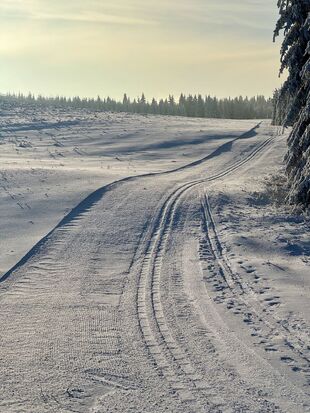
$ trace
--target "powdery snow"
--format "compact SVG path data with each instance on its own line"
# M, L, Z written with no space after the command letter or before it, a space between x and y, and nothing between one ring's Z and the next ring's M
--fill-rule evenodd
M309 224L300 217L292 216L285 209L275 208L264 195L264 179L280 168L287 138L266 122L193 119L180 118L49 111L33 114L30 109L1 114L1 245L0 321L2 328L0 354L1 393L0 412L98 412L306 412L310 409L309 386Z
M176 118L102 113L90 113L83 111L46 110L39 113L30 109L19 109L2 111L0 117L0 242L0 272L4 273L13 265L42 237L47 233L80 201L99 187L124 177L172 169L191 162L212 151L218 144L237 136L255 125L257 121L225 121Z

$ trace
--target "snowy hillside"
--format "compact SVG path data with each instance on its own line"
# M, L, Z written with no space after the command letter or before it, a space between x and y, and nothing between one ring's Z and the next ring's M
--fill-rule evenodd
M269 198L275 181L271 178L281 167L287 137L266 122L197 119L100 113L49 111L37 113L25 109L1 114L0 161L0 310L1 337L0 356L1 392L0 413L32 412L128 413L269 412L310 412L309 377L309 318L310 256L309 223L299 216L293 216L281 206L275 207Z
M29 250L41 237L47 233L78 203L97 188L124 177L173 169L191 162L209 153L220 144L239 135L255 125L258 121L231 121L190 119L167 117L150 117L135 115L100 113L96 114L83 111L66 112L61 110L36 112L30 109L19 109L13 112L1 112L0 121L0 210L1 214L0 227L0 247L1 253L0 272L5 272Z

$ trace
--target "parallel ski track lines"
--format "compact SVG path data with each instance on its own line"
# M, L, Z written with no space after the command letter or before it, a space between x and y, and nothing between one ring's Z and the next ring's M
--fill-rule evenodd
M166 242L173 220L174 214L178 201L183 194L199 183L192 183L183 186L172 194L166 202L159 220L158 224L153 233L148 250L143 261L141 269L137 294L137 310L140 328L146 345L150 354L163 375L168 381L172 389L179 394L182 400L190 401L195 399L192 391L198 388L198 383L199 377L195 378L193 369L189 362L186 360L186 356L172 336L167 325L161 303L160 283L161 273L162 255L165 249Z
M308 366L309 371L310 369L310 359L303 354L308 345L301 338L297 336L295 331L291 331L289 327L283 325L282 320L278 318L273 314L268 314L268 320L261 304L258 300L255 291L246 282L242 280L238 273L233 271L231 267L220 240L214 219L212 215L211 209L207 194L205 194L202 201L203 218L204 222L205 230L204 232L206 237L215 261L221 270L220 272L223 278L233 295L237 295L239 300L256 315L257 319L272 331L284 336L290 344L289 346Z
M231 173L242 166L253 158L272 142L273 138L269 138L257 146L249 155L233 164L224 170L204 179L199 179L183 184L171 194L162 207L157 217L152 221L154 226L145 233L151 233L151 239L148 245L141 269L137 297L137 310L140 328L144 339L145 344L162 374L166 377L172 388L185 401L190 402L197 399L197 390L203 390L203 384L188 360L185 353L173 337L166 322L161 302L160 285L162 257L174 220L175 213L178 204L184 195L201 183L215 180ZM55 245L51 248L47 262L42 263L45 270L49 270L55 252L62 247L62 237L55 240ZM62 232L70 231L83 216L77 214L72 221L58 226L55 231ZM198 399L196 407L205 408ZM61 268L54 268L54 271L65 270L60 263ZM140 241L146 243L148 239L143 236ZM44 238L48 240L53 231ZM1 281L8 278L7 274ZM37 268L36 270L43 270L43 268ZM174 171L168 173L178 173Z
M181 400L188 402L196 401L196 407L205 408L206 399L203 407L201 397L203 396L204 384L201 377L197 374L184 351L173 337L165 318L164 312L162 307L160 287L161 281L161 269L163 256L172 226L174 222L175 214L178 204L184 195L203 182L210 182L228 175L251 160L272 142L276 137L270 137L260 144L245 158L236 162L223 171L204 179L200 179L185 183L171 193L160 210L153 225L149 242L143 258L139 273L138 288L136 297L138 322L146 348L151 356L156 367L168 382L172 390L178 394ZM147 238L142 240L147 243Z
M74 221L81 219L81 215L90 210L90 209L106 192L110 191L114 188L123 183L135 180L152 177L175 174L186 169L191 169L205 162L215 155L213 154L218 151L219 148L206 157L194 162L175 169L163 172L142 174L142 175L131 176L112 182L98 189L94 192L90 194L75 207L50 231L33 246L16 264L3 274L0 275L0 283L2 283L8 279L13 273L35 255L50 238L53 233L57 230L61 230L72 225ZM242 139L245 134L244 134L220 146L220 148L230 143L232 144L238 140ZM260 124L260 123L247 132L247 133L255 130ZM268 139L262 143L268 145L269 141ZM133 260L129 268L131 268L134 260ZM215 179L218 175L214 175ZM134 257L136 256L135 252Z

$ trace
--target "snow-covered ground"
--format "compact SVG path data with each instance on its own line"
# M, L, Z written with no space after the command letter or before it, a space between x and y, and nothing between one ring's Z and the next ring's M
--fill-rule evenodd
M193 120L178 118L137 116L124 114L90 113L83 111L46 110L38 113L30 109L0 111L0 252L0 272L4 273L29 250L32 245L48 232L80 201L96 189L113 181L130 176L173 169L196 160L209 153L220 144L239 135L255 125L258 121L242 121Z
M0 322L2 327L0 341L0 412L93 412L185 412L310 412L309 383L309 276L310 258L309 222L269 202L268 180L281 166L286 138L267 122L194 119L52 110L37 111L18 109L1 112L0 150L0 269L2 276L0 287Z

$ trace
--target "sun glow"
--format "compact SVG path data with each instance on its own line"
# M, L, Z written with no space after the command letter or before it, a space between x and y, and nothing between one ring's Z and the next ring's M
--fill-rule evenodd
M0 6L0 92L15 91L51 94L94 96L98 94L104 96L109 95L119 98L125 91L133 97L144 91L147 96L165 96L169 93L211 93L219 96L264 94L271 95L274 88L279 85L277 70L279 58L278 45L272 44L272 33L277 12L276 7L267 0L258 1L198 0L191 2L187 0L168 1L117 0L113 2L106 0L71 0L64 2L57 0L2 0Z

